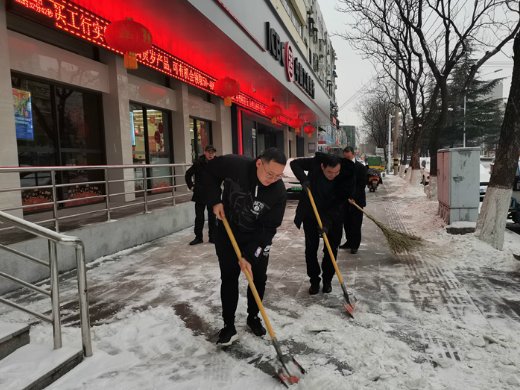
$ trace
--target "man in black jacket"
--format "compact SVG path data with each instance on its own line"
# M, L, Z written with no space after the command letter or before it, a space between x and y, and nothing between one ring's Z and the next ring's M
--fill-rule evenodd
M222 223L217 224L215 245L221 273L221 296L224 327L220 332L217 344L223 346L229 345L238 338L234 323L239 294L238 290L240 270L247 269L253 277L255 285L261 299L263 299L267 277L266 273L272 240L283 219L286 202L286 190L281 179L286 162L286 156L276 148L270 148L255 160L241 156L229 155L218 157L208 163L206 173L208 196L208 202L219 221L227 218L244 257L239 262ZM259 310L249 287L247 292L248 308L247 324L255 335L260 336L266 335L266 331L258 317ZM223 181L224 187L221 195L221 185Z
M317 152L315 157L295 159L291 163L291 169L302 184L304 192L298 204L294 222L299 229L303 223L305 238L305 255L308 275L310 280L309 294L313 295L319 293L320 273L323 279L323 293L331 293L331 283L334 273L334 269L327 248L324 247L324 254L320 271L317 253L319 246L320 232L317 220L307 195L307 188L310 188L331 247L333 254L337 256L337 249L341 239L342 215L342 207L349 194L349 188L351 177L348 173L341 173L340 159L332 155Z
M363 219L363 213L347 201L344 208L344 215L343 220L346 242L339 247L345 249L350 248L351 254L356 254L360 245L361 239L361 230ZM343 155L345 160L354 162L355 182L355 189L352 198L362 209L366 206L366 194L365 189L367 181L367 168L361 163L355 159L355 154L354 149L350 146L346 146L343 151Z
M204 216L204 211L207 207L208 213L209 242L214 244L215 216L206 202L206 193L202 183L202 172L205 168L208 162L214 158L216 154L216 149L211 145L207 145L204 150L204 154L195 160L192 166L185 172L185 180L187 185L190 190L193 189L193 194L192 199L195 203L195 221L194 228L195 238L188 245L195 245L203 242L203 235L202 233L205 219ZM195 176L195 185L193 182L192 177Z

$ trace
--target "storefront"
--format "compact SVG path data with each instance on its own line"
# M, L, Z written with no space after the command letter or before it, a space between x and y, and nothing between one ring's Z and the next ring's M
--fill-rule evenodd
M214 144L219 154L236 153L256 157L267 147L279 147L290 157L306 155L316 134L303 135L303 126L318 127L319 123L329 120L330 93L317 82L305 54L291 44L291 37L269 2L254 3L248 8L234 2L224 5L221 1L175 0L168 2L152 0L145 7L136 0L102 2L91 0L8 0L1 2L0 36L6 51L0 54L1 87L12 87L12 95L1 94L2 112L12 117L0 119L3 152L1 165L18 166L55 166L188 163L200 155L207 144ZM137 54L138 70L127 70L119 51L107 44L103 33L110 23L132 17L148 29L153 39L152 48ZM38 185L52 179L39 173L21 177L9 176L2 188ZM223 95L214 89L216 82L226 77L236 80L240 86L239 92L230 97L232 105L223 104ZM65 173L56 178L57 184L101 180L103 172L89 171L85 177L72 177ZM171 185L171 181L149 179L148 188L157 189ZM102 194L107 190L100 185L79 189ZM135 169L135 190L142 186L140 169ZM149 177L160 176L163 168L150 168ZM59 199L68 199L71 195L64 189ZM0 205L12 204L13 200L0 199ZM5 110L14 98L14 111ZM274 102L280 102L280 111L273 111ZM28 197L46 196L25 191Z

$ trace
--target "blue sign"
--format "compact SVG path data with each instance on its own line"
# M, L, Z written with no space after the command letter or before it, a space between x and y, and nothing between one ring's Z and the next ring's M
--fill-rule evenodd
M29 91L20 90L12 87L15 121L16 135L17 139L24 140L34 140L34 132L32 116L31 95Z

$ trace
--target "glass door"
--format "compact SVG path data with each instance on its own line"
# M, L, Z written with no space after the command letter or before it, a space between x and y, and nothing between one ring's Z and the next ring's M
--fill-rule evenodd
M134 164L167 164L171 162L171 147L169 127L169 117L168 112L135 104L130 104L130 120L132 135L132 152ZM170 167L158 167L147 170L146 174L149 179L146 187L154 193L158 192L171 191L168 187L172 185L171 172ZM135 186L136 191L141 191L145 188L143 180L137 180L143 178L143 169L135 169L135 175L136 179Z
M190 132L192 151L192 162L199 156L203 154L204 149L207 145L212 144L211 122L198 119L190 117Z

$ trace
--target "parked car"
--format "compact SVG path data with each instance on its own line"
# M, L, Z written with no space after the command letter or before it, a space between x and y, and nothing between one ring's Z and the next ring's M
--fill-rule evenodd
M282 178L284 184L286 189L288 199L299 199L300 195L302 191L302 187L299 181L295 176L290 166L290 162L295 158L289 158L285 167Z
M519 160L517 169L513 185L513 189L512 194L511 201L508 214L508 219L512 219L514 223L520 224L520 160Z

